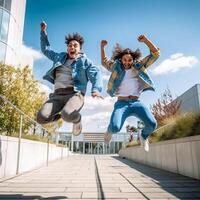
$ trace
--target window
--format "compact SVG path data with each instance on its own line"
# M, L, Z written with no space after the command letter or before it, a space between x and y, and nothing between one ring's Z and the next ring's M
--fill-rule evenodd
M4 4L5 3L4 5L5 9L9 10L10 12L11 8L11 0L5 0Z
M0 0L0 6L4 7L4 0Z
M10 11L11 9L11 1L13 0L0 0L0 6L1 6Z
M0 42L0 62L3 62L4 64L5 60L6 46L4 43Z
M3 9L0 8L0 33L1 31L1 25L2 21Z
M0 40L6 43L7 42L8 32L8 28L10 16L8 12L4 11L3 10L2 22L0 28L1 29L0 36Z

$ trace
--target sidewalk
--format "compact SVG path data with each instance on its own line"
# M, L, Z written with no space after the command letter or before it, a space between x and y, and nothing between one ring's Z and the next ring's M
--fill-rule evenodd
M200 199L200 181L153 168L138 164L128 160L104 155L72 155L65 159L51 163L48 167L44 167L8 180L0 183L0 199L79 199L149 199Z

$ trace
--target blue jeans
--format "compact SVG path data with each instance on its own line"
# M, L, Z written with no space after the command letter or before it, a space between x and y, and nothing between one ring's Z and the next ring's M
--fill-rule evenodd
M109 125L107 130L109 134L114 134L120 131L127 117L134 116L138 118L143 122L145 126L143 130L142 131L142 137L145 139L154 131L157 125L157 124L156 120L153 115L147 107L142 103L138 100L119 100L115 103L114 108L114 109L112 113Z

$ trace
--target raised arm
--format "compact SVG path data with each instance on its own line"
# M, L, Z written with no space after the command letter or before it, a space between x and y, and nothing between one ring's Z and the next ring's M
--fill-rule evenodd
M145 43L149 48L152 53L155 53L159 51L159 49L148 39L145 35L141 35L138 37L138 41L141 42Z
M150 50L150 55L147 56L141 60L138 64L144 66L146 68L155 62L158 58L160 54L159 48L154 45L145 35L141 35L138 37L138 41L141 42L145 43L147 45Z
M47 34L46 32L47 24L43 21L40 25L41 31L40 36L40 40L41 50L44 55L50 59L50 60L55 61L55 60L57 53L56 53L52 50L50 50L50 44L48 40Z
M113 60L109 60L106 55L105 50L105 46L106 46L108 42L106 40L102 40L101 43L101 62L102 66L104 66L107 70L112 71L112 67L114 62Z

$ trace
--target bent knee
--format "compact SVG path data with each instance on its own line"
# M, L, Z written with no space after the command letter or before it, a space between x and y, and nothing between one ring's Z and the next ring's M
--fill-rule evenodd
M148 122L144 125L147 126L152 129L153 132L157 127L157 121L156 120L152 120Z
M61 114L63 120L68 122L72 122L72 123L76 122L80 120L80 113L76 111L72 112L74 113L69 113L65 111L62 111Z
M45 124L51 121L49 117L50 116L47 116L40 112L38 112L36 117L36 121L40 124Z

